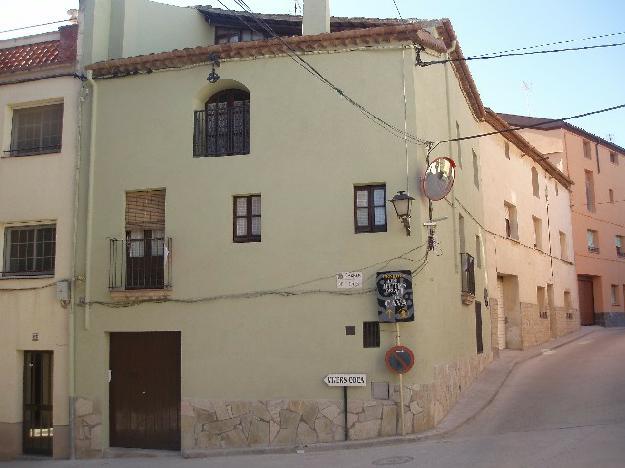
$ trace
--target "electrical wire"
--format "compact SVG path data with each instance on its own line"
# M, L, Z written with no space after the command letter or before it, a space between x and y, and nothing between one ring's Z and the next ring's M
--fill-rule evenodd
M445 143L462 141L511 132L521 129L535 128L554 123L563 122L570 120L586 117L611 111L625 108L625 104L621 104L615 106L572 116L546 120L539 123L528 125L512 126L504 130L488 132L469 136L450 139L440 141L440 143Z
M66 20L61 20L44 23L33 25L20 27L6 30L0 31L0 34L17 31L20 30L29 29L37 27L49 25L62 23L72 21L69 19L64 19Z
M582 38L563 40L551 42L529 46L523 47L504 50L495 52L491 52L477 55L482 56L495 55L513 52L529 50L538 48L564 44L574 42L578 42L598 39L602 38L611 37L617 36L625 34L625 30L624 32L609 33Z
M53 282L39 286L32 287L18 288L0 288L0 292L9 292L28 291L39 290L48 288L56 285L58 283L54 282ZM24 277L20 277L21 280ZM18 279L17 277L14 279Z
M403 20L403 18L396 2L396 0L392 0L396 10L400 19Z
M613 204L618 203L625 202L625 199L621 199L623 200L617 200L601 202L596 202L593 204L597 205L608 204ZM578 205L573 204L569 205L572 207L579 206L587 206L586 202L582 204L578 204Z
M329 87L350 104L359 110L361 114L397 138L403 140L407 137L412 143L426 145L431 142L419 138L410 134L405 134L403 130L380 117L358 102L344 91L327 78L306 60L286 41L273 30L266 22L250 9L244 0L233 0L239 7L243 8L244 12L237 11L228 7L220 0L218 2L241 20L245 25L249 26L249 24L244 18L242 14L243 12L248 19L253 19L263 30L273 38L278 40L289 50L285 53L301 67L324 84Z
M615 43L586 46L567 48L536 51L507 53L503 54L462 57L430 61L424 62L417 57L417 66L424 67L439 64L443 64L453 62L466 62L480 60L486 60L509 57L514 57L532 55L548 54L573 51L579 51L595 49L616 47L625 45L625 41L619 43Z

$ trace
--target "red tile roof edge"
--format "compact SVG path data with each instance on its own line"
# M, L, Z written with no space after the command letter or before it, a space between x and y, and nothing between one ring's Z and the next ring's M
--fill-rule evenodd
M414 41L427 48L439 52L445 52L445 44L439 39L434 37L421 25L417 23L343 31L316 35L296 36L265 40L204 46L127 58L115 59L91 64L85 68L93 71L94 77L125 75L162 69L205 63L209 54L216 53L221 59L242 58L285 54L291 51L285 44L299 52L345 48L356 46L363 46L402 41Z
M551 175L566 188L569 189L574 182L567 176L558 169L536 148L517 131L512 130L501 133L501 136L509 141L534 160L547 172ZM512 128L507 122L491 109L485 107L485 122L492 126L497 131L503 131Z

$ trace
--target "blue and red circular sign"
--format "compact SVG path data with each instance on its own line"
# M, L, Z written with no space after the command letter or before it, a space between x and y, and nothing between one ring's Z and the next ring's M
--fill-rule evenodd
M388 369L398 374L403 374L411 370L414 364L415 360L413 352L408 347L401 345L391 347L386 353L385 360Z

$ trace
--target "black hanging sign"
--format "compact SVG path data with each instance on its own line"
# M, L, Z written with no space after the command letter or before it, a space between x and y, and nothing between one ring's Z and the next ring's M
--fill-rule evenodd
M377 272L376 277L378 312L378 322L403 322L414 321L414 311L412 281L412 274L410 270L398 270L400 271Z

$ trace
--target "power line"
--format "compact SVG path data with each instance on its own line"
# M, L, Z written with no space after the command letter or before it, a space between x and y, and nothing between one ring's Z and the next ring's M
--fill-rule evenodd
M532 55L547 54L574 51L578 51L621 46L625 45L625 41L620 43L602 44L598 45L569 48L535 51L525 52L505 53L494 55L485 55L454 58L424 62L423 62L418 55L416 65L423 67L438 64L443 64L451 62L465 62L479 60L487 60L499 58Z
M37 27L49 25L62 23L72 21L69 19L64 19L66 20L61 20L44 23L29 26L25 26L6 30L0 31L0 34L10 32L21 30L34 28Z
M493 135L506 133L522 129L535 128L554 123L562 122L607 112L620 109L625 108L625 104L621 104L619 105L571 116L545 120L535 124L519 126L513 126L503 130L489 132L463 137L439 141L443 143L462 141L479 138Z
M364 116L397 138L403 140L407 138L416 144L426 145L430 143L411 134L406 134L404 130L388 122L372 112L363 105L358 102L327 78L307 61L302 57L298 53L291 45L280 36L261 18L251 10L244 0L234 0L235 3L244 10L245 16L252 19L272 37L280 41L288 50L286 54L301 67L316 78L329 87L343 98L350 104L357 108ZM221 0L217 1L241 20L244 24L248 25L240 11L233 10L225 5Z
M396 2L396 0L392 0L396 10L400 19L403 20L403 18Z
M582 38L574 39L570 39L551 42L535 45L523 47L504 50L500 51L481 54L477 55L480 56L497 55L512 52L523 51L528 50L555 45L559 45L574 42L591 40L622 35L625 34L625 30L624 32L609 33Z

